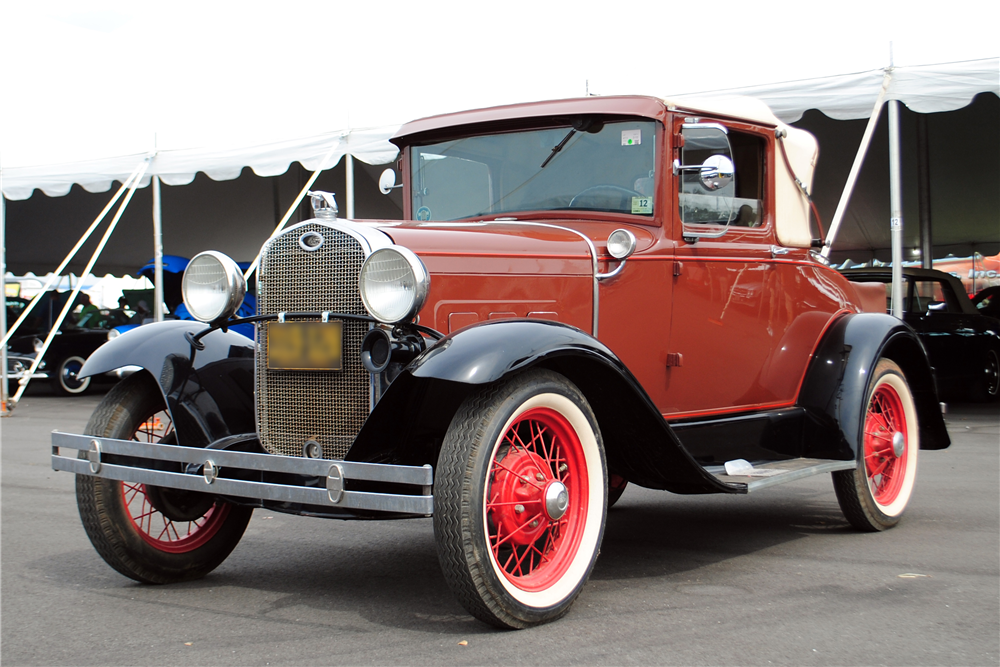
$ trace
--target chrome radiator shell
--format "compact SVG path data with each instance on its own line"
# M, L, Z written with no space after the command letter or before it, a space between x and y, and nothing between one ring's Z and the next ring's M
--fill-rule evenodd
M372 409L372 378L359 361L361 342L370 326L367 322L344 320L343 369L339 371L280 371L267 369L267 323L259 322L256 327L255 391L257 432L262 446L270 453L288 456L303 456L303 446L310 439L322 444L322 458L343 459ZM323 312L366 315L356 284L362 264L375 248L391 245L391 241L379 231L354 225L346 221L334 222L312 220L293 227L268 241L262 251L257 284L258 315L269 315L284 312ZM315 241L314 234L323 236L319 247L310 247ZM311 237L300 243L305 234Z

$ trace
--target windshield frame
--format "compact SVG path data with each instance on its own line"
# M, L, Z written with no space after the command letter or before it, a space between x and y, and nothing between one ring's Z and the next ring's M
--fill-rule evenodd
M619 123L646 123L654 135L650 141L652 153L650 161L652 176L650 199L654 201L652 214L633 213L622 210L602 210L580 206L552 208L515 208L499 211L478 211L474 214L440 220L418 220L414 192L417 169L414 162L419 152L429 147L470 138L487 137L541 131L554 131L561 139L574 128L574 123L579 121L580 116L538 117L530 119L530 124L524 121L460 126L424 134L403 146L398 165L402 174L404 214L405 220L427 225L500 219L537 219L604 220L649 226L662 226L662 221L672 203L672 198L664 184L671 179L664 172L664 138L667 134L663 120L643 115L607 114L581 114L603 126ZM536 166L539 173L565 157L566 151L557 151L551 155L545 167ZM577 132L586 136L586 128ZM644 135L642 143L648 142Z

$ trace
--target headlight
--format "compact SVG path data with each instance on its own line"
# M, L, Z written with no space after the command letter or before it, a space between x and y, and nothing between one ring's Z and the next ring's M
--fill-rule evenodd
M212 322L232 316L239 308L243 301L246 290L246 283L235 261L223 254L215 251L206 251L195 256L188 265L182 278L182 291L184 303L190 313L195 319L205 322Z
M637 242L635 236L629 230L623 229L617 229L609 237L607 243L607 249L609 254L616 259L620 260L628 258L634 252Z
M370 255L362 266L359 278L359 290L364 304L369 313L378 320L384 323L394 323L410 319L418 313L426 299L430 283L430 278L422 262L412 251L398 245L377 250Z
M110 341L118 337L122 333L117 329L110 329L107 334L107 340Z

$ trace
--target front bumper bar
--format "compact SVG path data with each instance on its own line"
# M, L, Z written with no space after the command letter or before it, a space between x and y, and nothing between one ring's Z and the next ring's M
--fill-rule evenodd
M425 515L433 514L433 471L430 465L417 467L304 458L138 442L52 431L52 468L77 474L162 487L210 493L218 495L346 509ZM259 472L284 473L318 478L316 487L225 478L219 472L226 469ZM421 487L422 495L412 495L345 490L346 479L408 485ZM106 454L146 460L176 462L194 473L171 472L104 461ZM75 450L72 456L60 455L60 449ZM86 451L87 458L77 458L76 451Z

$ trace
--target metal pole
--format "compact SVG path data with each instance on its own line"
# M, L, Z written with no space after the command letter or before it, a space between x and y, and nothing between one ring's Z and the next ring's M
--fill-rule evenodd
M825 245L820 254L825 258L829 257L835 237L838 233L857 179L878 120L884 99L891 81L891 69L885 72L882 85L865 130L857 153L839 202L831 222Z
M348 219L354 219L355 215L354 169L353 157L351 153L346 153L345 158L346 177L345 181L346 197L346 215Z
M900 142L899 131L899 104L897 100L890 100L889 105L889 160L890 182L890 199L891 217L890 221L892 250L892 315L900 319L903 315L902 271L903 253L903 226Z
M154 258L154 317L157 322L163 321L163 304L164 300L163 281L163 258L160 180L156 174L152 178L153 216Z
M6 292L5 233L5 198L2 194L2 172L0 172L0 282L3 286L5 301L5 306L0 312L0 339L6 338L7 324ZM7 344L0 344L0 415L6 415L8 410L7 402L8 396L7 351Z
M920 227L920 235L922 267L926 269L933 269L933 245L931 216L928 137L926 115L917 113L917 158L918 180L918 211Z

